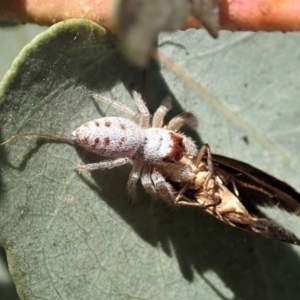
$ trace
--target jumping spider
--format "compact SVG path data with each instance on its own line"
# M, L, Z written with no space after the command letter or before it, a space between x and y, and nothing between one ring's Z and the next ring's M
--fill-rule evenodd
M192 113L184 112L172 118L168 124L164 126L164 119L171 106L171 100L169 97L165 98L154 114L151 121L150 113L142 99L140 94L134 91L133 96L139 112L136 112L127 107L122 105L99 94L91 94L97 100L108 103L120 110L132 116L132 120L126 118L116 117L106 117L87 122L81 126L72 133L72 140L92 152L111 159L84 165L78 167L77 170L89 170L87 171L108 169L121 166L132 161L133 165L127 185L129 196L133 201L136 199L136 184L140 177L143 186L148 193L154 198L161 198L170 203L174 203L176 198L172 185L168 183L160 170L167 170L181 177L189 176L191 172L185 172L186 167L179 162L184 156L191 159L197 156L197 148L193 140L178 131L184 124L194 128L197 124L196 118Z

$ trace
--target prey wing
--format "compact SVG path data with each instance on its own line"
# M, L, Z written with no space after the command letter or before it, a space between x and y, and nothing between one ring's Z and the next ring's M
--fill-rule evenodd
M231 190L237 189L240 201L247 206L268 206L273 207L275 206L288 212L293 214L300 215L300 194L293 188L284 182L246 163L219 155L212 154L214 168L214 172L219 175L223 182Z

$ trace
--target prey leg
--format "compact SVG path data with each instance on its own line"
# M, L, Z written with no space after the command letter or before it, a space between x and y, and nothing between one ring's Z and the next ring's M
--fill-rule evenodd
M205 179L203 186L204 186L204 190L206 191L208 186L209 181L212 177L213 173L213 168L212 157L210 149L208 144L204 144L200 149L196 158L195 157L194 165L196 166L197 170L198 173L200 165L200 164L206 152L207 154L207 169L208 173ZM191 183L187 182L179 191L176 197L175 201L177 204L182 197L189 187Z

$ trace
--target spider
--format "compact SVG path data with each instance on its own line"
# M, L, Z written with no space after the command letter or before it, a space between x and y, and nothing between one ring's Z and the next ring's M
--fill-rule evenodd
M92 95L95 100L105 102L110 104L116 108L132 116L131 120L127 118L117 117L105 117L93 120L86 123L81 126L72 133L72 140L86 149L109 159L95 163L91 163L77 167L78 170L84 170L91 171L101 169L101 170L115 168L126 164L132 162L133 166L128 179L127 187L130 200L135 202L136 196L136 183L140 178L143 188L154 198L160 198L170 203L176 202L175 193L171 185L165 178L160 170L166 169L183 177L185 173L190 174L190 172L185 172L185 166L179 162L183 156L193 159L197 154L197 148L193 140L178 131L183 125L187 125L193 128L197 126L197 121L194 115L188 112L184 112L172 118L168 124L164 126L164 119L171 106L171 101L170 97L166 97L155 112L151 120L150 113L139 93L133 91L133 97L139 112L132 111L130 108L94 92Z

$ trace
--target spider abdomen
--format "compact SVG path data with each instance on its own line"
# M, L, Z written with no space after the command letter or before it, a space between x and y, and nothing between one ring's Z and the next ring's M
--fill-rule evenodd
M149 128L144 130L143 140L138 150L138 156L144 161L150 164L161 163L165 162L170 163L179 161L182 157L185 151L185 147L184 142L182 136L172 131L162 128Z
M128 119L117 117L106 117L98 119L86 123L81 126L72 133L72 140L80 144L85 148L100 155L108 157L130 157L134 156L142 141L143 131L140 126Z

